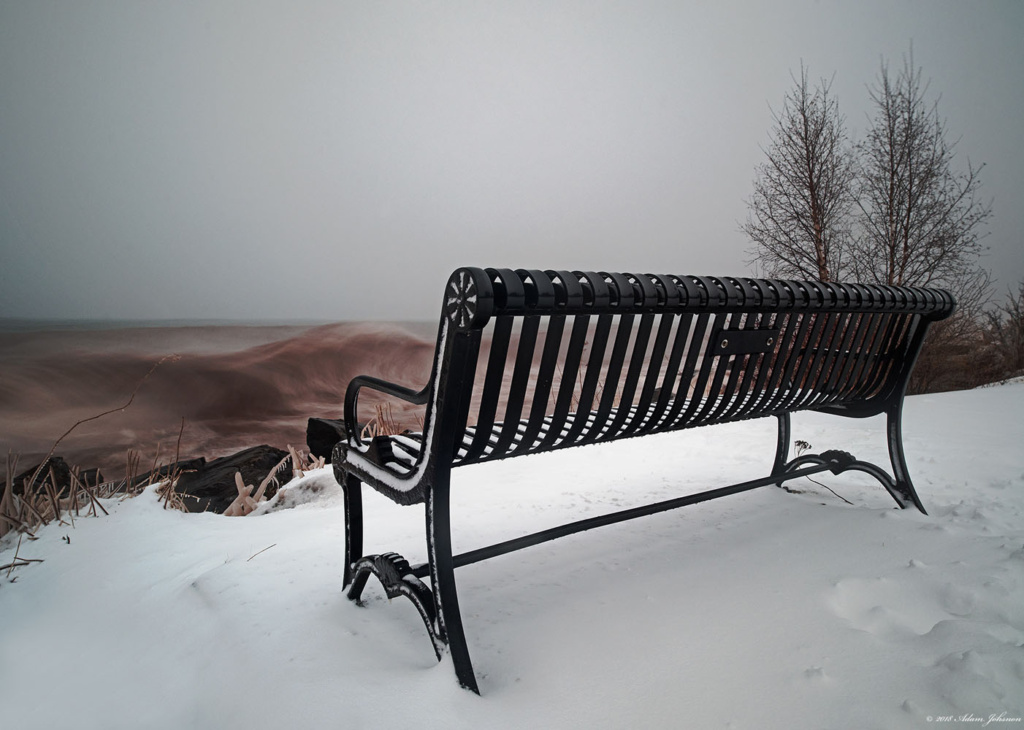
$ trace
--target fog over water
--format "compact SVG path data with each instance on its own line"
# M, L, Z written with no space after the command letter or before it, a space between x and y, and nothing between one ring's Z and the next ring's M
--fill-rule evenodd
M721 275L753 274L740 226L772 119L801 64L832 83L852 139L862 138L870 109L868 89L885 57L897 68L911 45L958 150L957 164L984 164L982 195L994 202L987 264L1005 288L1024 277L1020 233L1024 220L1024 4L1016 0L781 0L777 2L445 2L185 1L175 3L0 1L0 317L123 319L374 320L434 319L439 289L451 271L463 265Z

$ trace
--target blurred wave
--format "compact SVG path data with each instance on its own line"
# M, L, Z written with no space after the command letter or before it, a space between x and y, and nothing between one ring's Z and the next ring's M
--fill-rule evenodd
M45 329L0 331L0 448L20 454L23 467L48 452L54 441L77 421L124 405L139 385L130 407L82 425L62 442L56 451L74 465L102 468L107 477L122 476L128 448L139 453L145 470L158 453L161 463L173 459L182 422L180 457L214 457L260 443L304 446L307 417L342 418L344 390L352 376L369 373L419 390L428 381L436 329L428 324L359 322L323 325L126 327L61 330ZM393 415L401 425L415 426L418 416L414 409L395 408ZM364 421L374 414L370 398L359 414ZM175 353L178 359L164 361L146 378L156 361Z

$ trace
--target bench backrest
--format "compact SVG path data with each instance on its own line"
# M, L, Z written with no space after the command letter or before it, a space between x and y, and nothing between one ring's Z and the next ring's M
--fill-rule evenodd
M929 323L950 316L955 306L952 296L943 290L816 282L636 274L463 268L453 274L446 289L431 398L456 432L468 427L474 435L468 443L454 441L453 465L458 465L652 433L808 409L844 410L859 416L876 415L901 399Z

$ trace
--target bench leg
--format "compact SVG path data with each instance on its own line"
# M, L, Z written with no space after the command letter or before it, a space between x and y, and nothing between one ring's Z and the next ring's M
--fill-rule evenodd
M772 470L771 476L778 476L782 477L786 472L789 451L789 447L791 440L791 419L789 413L783 413L776 416L778 421L778 431L777 448ZM780 479L776 484L780 487L783 485L784 479Z
M342 487L344 496L345 531L343 587L347 588L352 584L354 576L353 571L354 562L362 556L363 542L363 520L361 490L361 481L355 476L346 472L339 481Z
M892 476L876 464L858 460L848 453L835 450L826 451L819 454L802 455L780 466L780 460L786 460L789 434L789 417L779 416L779 444L777 448L776 460L771 476L781 476L779 484L786 480L792 472L809 464L828 465L831 472L837 475L850 470L860 471L871 475L881 483L901 508L916 507L923 515L927 513L911 481L904 454L902 439L902 398L885 410L887 420L886 435L892 471Z
M362 556L363 544L362 483L355 475L337 472L336 476L343 489L345 516L345 545L343 585L349 599L358 603L370 575L376 575L389 599L404 595L414 604L426 627L438 659L442 659L446 646L451 653L458 681L462 686L479 694L462 625L455 582L450 530L448 476L438 479L440 488L431 489L426 510L426 531L432 589L423 584L405 559L397 553Z
M895 492L894 496L903 508L909 507L912 503L923 515L927 513L911 481L904 453L902 435L902 411L903 401L901 397L897 403L889 408L886 413L887 421L887 437L890 459L893 470Z
M456 588L450 529L450 486L448 472L439 469L434 485L428 492L426 522L430 575L440 632L451 654L457 678L461 686L479 694L478 687L469 654L463 627Z

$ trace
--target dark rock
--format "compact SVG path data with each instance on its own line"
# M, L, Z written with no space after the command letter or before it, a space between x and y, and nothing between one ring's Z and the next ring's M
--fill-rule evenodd
M171 475L178 474L180 479L184 474L197 472L206 466L206 461L204 457L198 457L189 459L181 460L177 462L163 466L136 477L133 481L133 487L135 487L153 482L158 482Z
M95 487L104 482L104 477L99 468L92 468L90 469L82 469L79 475L79 479L84 486L89 487Z
M30 492L36 492L48 478L52 469L58 496L69 493L71 482L71 468L61 456L51 456L44 462L45 466L39 471L39 476L31 483ZM36 464L13 477L13 493L19 495L24 494L25 484L39 468L41 464Z
M327 463L331 463L331 456L334 446L340 441L346 438L345 424L343 420L316 418L308 418L306 440L310 453L315 456L325 458Z
M208 511L222 514L238 495L235 479L236 472L240 472L245 484L257 487L289 452L266 445L249 448L232 455L212 460L201 465L196 470L183 473L177 483L176 490L191 513ZM276 487L272 483L263 494L268 498L276 494ZM277 478L283 483L290 478L290 466Z

